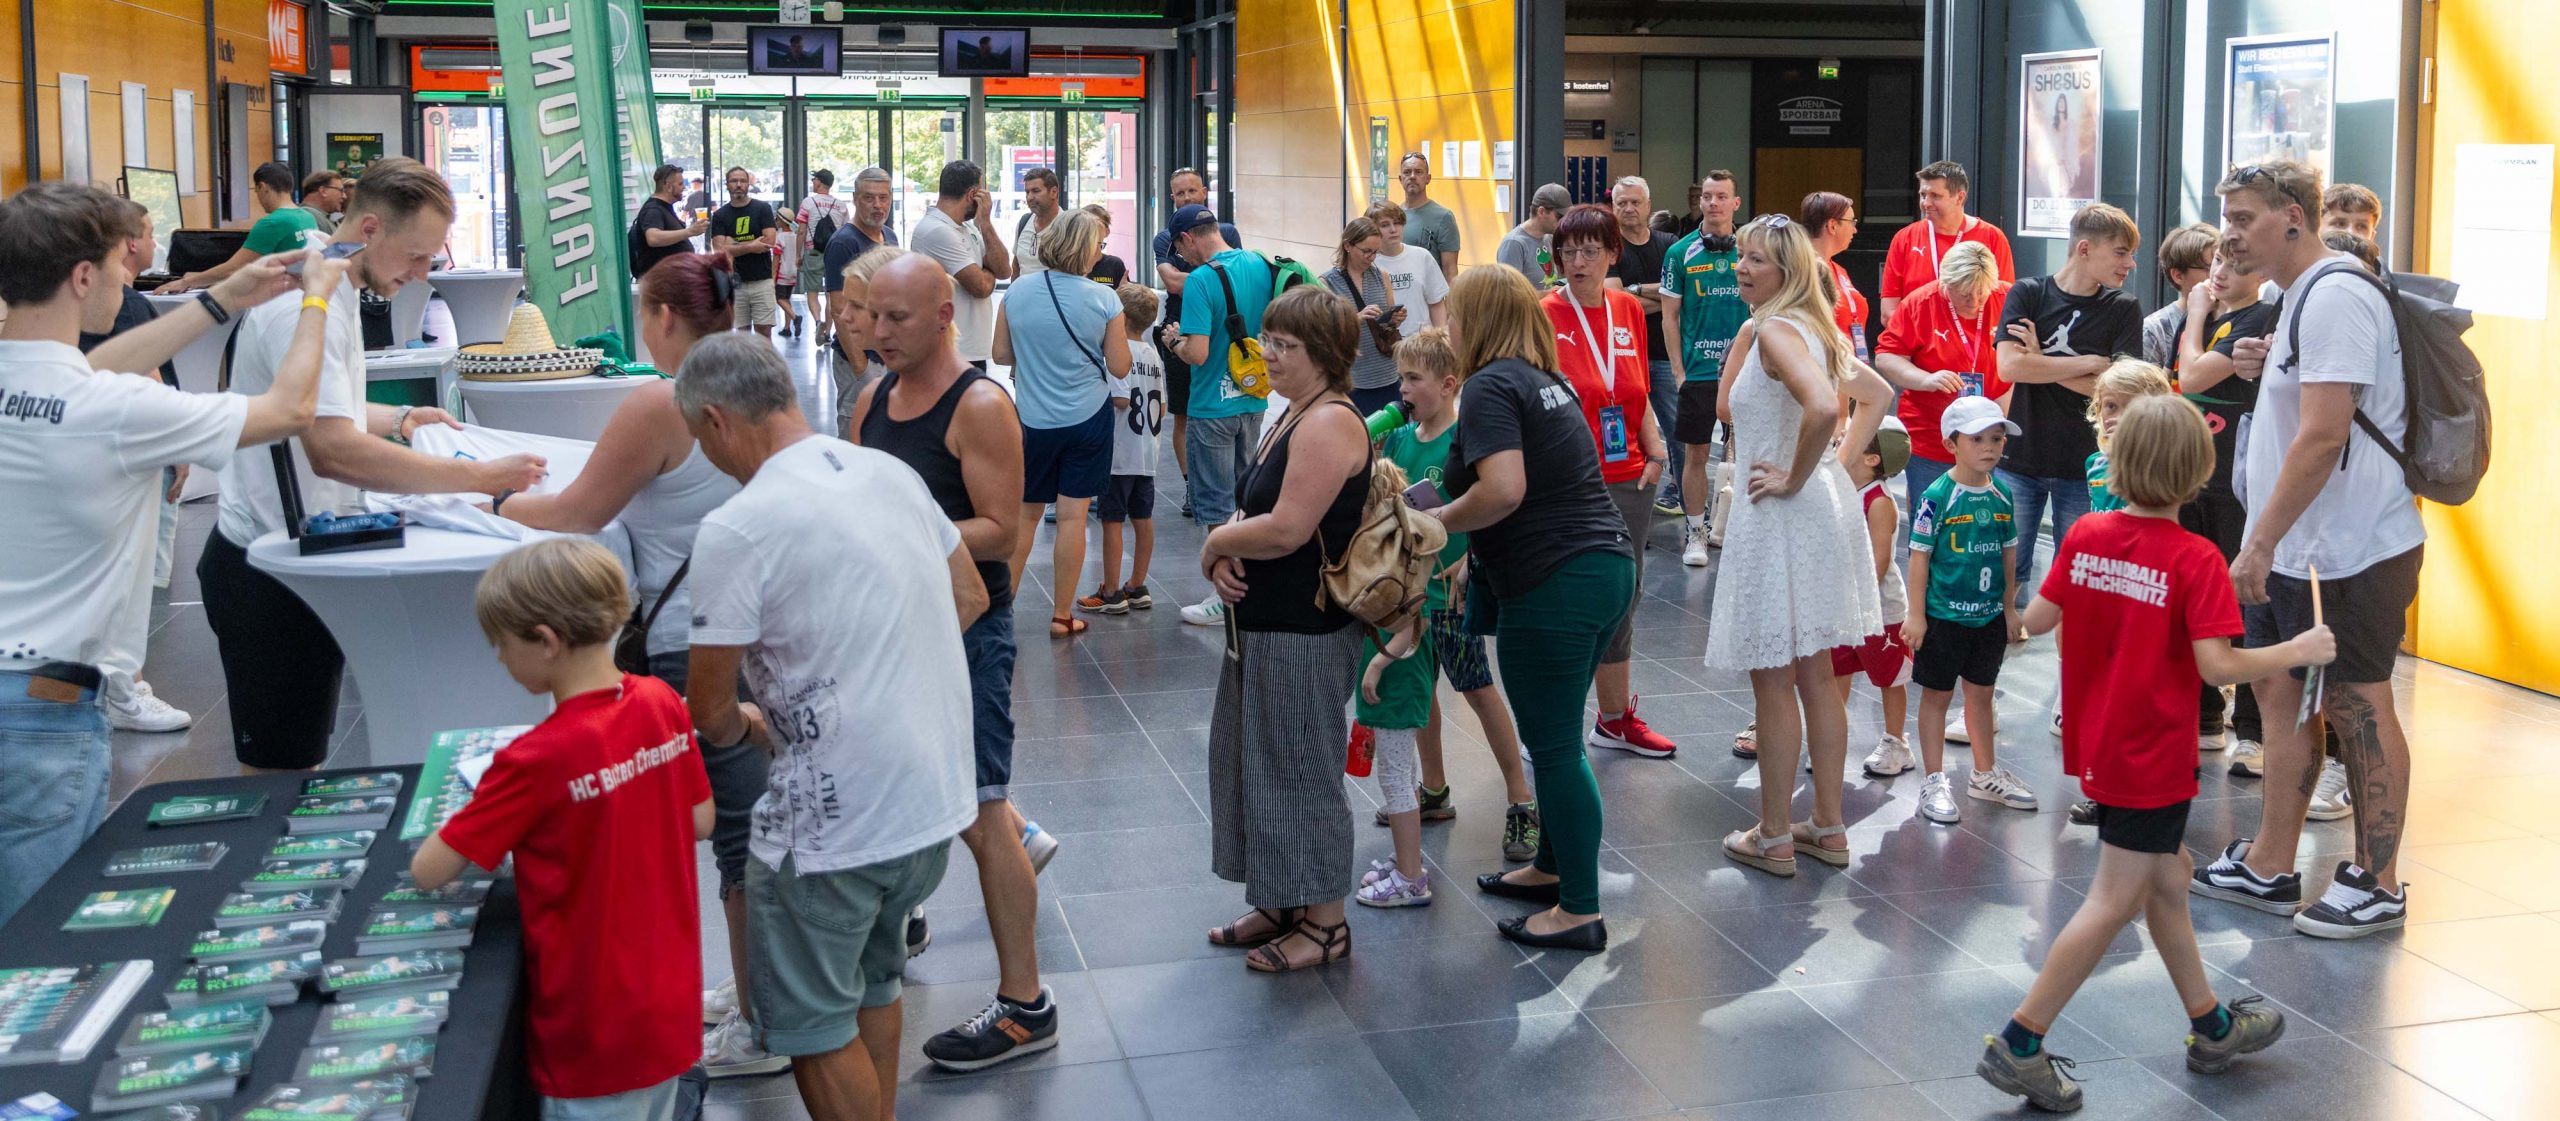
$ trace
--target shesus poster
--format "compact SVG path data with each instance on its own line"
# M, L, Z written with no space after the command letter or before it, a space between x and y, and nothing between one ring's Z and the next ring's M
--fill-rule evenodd
M2067 237L2071 217L2077 210L2098 200L2101 162L2101 51L2094 49L2029 54L2022 58L2020 155L2022 236Z
M2225 137L2226 167L2262 163L2280 159L2304 162L2320 171L2323 183L2333 181L2335 122L2334 85L2335 35L2325 33L2316 35L2285 35L2232 39L2226 43Z

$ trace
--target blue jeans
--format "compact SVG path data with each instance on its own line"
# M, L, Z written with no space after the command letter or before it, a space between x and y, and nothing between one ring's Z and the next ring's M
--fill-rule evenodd
M1670 363L1666 358L1648 362L1649 387L1648 392L1649 404L1665 443L1667 456L1660 491L1674 506L1678 504L1685 449L1673 436L1677 414L1678 381L1673 377Z
M1995 471L1995 481L2008 493L2015 507L2016 523L2020 537L2016 563L2017 588L2022 601L2032 596L2031 576L2039 526L2050 507L2057 547L2077 519L2089 512L2089 493L2085 477L2054 478L2022 475L2003 470Z
M99 829L106 816L111 734L99 692L79 689L76 701L41 700L29 695L29 683L37 680L24 673L0 672L0 922L5 922Z
M1009 607L990 609L963 632L963 645L970 676L977 801L981 803L1007 800L1016 727L1010 710L1016 655L1013 615Z
M1186 460L1190 504L1196 523L1204 528L1223 525L1236 510L1238 482L1252 463L1263 417L1259 412L1232 417L1214 418L1191 417L1186 426Z

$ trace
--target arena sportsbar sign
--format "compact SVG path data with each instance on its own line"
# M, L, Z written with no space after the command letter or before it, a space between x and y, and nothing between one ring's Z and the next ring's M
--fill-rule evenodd
M633 339L624 230L627 170L612 56L612 12L609 0L494 0L512 170L520 201L518 218L525 255L526 294L548 321L554 338L562 344L612 328L627 342Z

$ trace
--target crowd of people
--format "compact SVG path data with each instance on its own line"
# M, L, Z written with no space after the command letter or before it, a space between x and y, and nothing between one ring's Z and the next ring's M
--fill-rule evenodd
M336 220L273 200L292 238L175 284L198 299L155 320L124 321L140 208L90 187L40 182L0 202L1 491L30 499L0 587L0 732L14 743L0 814L1 918L104 818L111 692L133 695L172 468L227 467L220 519L198 562L244 768L311 769L324 758L344 663L325 625L243 552L281 524L280 481L330 510L356 490L481 494L495 516L571 536L623 525L632 566L573 536L523 547L486 574L477 617L513 678L558 706L493 766L473 803L415 857L422 885L513 858L527 920L533 1079L563 1116L666 1118L679 1074L792 1074L813 1118L891 1117L900 1058L901 985L955 837L973 857L1000 971L984 1010L925 1042L934 1065L974 1071L1057 1045L1061 1021L1033 937L1040 875L1062 846L1011 803L1015 599L1044 521L1055 518L1049 638L1068 642L1096 615L1146 610L1164 415L1209 594L1181 617L1225 632L1205 749L1214 873L1243 885L1248 911L1205 935L1259 973L1315 969L1354 953L1345 907L1430 904L1421 827L1452 817L1439 680L1477 714L1505 785L1504 862L1476 890L1548 905L1496 931L1539 950L1604 951L1599 865L1604 807L1589 748L1669 760L1683 747L1641 720L1629 668L1654 520L1676 520L1683 563L1718 562L1704 662L1749 677L1755 719L1731 747L1757 764L1757 814L1722 841L1729 859L1772 877L1850 866L1848 706L1860 675L1883 693L1885 730L1858 770L1882 784L1918 768L1921 815L1954 823L1968 800L2032 811L2049 795L2001 764L2000 668L2021 641L2059 629L2062 686L2049 723L2103 857L2016 1016L1986 1041L1981 1076L2050 1110L2077 1106L2081 1090L2041 1038L2121 928L2143 915L2191 1022L2190 1067L2215 1074L2282 1035L2281 1015L2206 984L2185 894L2288 915L2303 934L2349 939L2406 921L2397 863L2411 776L2389 682L2425 539L2410 490L2375 438L2405 439L2406 400L2391 308L2370 286L2315 280L2373 264L2374 196L2290 162L2234 168L2218 183L2222 223L2172 231L2157 253L2180 297L2149 315L2126 289L2142 234L2112 205L2080 210L2053 275L2017 279L2003 232L1967 211L1966 169L1940 161L1916 173L1920 218L1891 238L1874 311L1838 260L1858 230L1850 196L1817 191L1795 212L1746 217L1733 173L1702 176L1685 218L1655 213L1642 179L1617 182L1605 208L1541 186L1489 265L1460 269L1458 229L1419 153L1400 162L1400 193L1347 222L1327 271L1285 270L1219 218L1197 171L1175 171L1151 287L1102 252L1109 215L1060 206L1055 174L1026 176L1033 205L1007 241L976 164L951 162L907 246L887 226L889 176L875 167L778 215L731 169L730 206L687 220L672 165L631 230L640 339L671 379L625 396L574 482L540 494L541 459L438 460L403 446L442 411L366 404L357 302L421 280L455 213L441 178L403 158L304 191ZM1446 535L1417 611L1381 634L1325 589L1387 474ZM2226 751L2234 774L2265 777L2261 823L2199 869L2182 848L2204 753ZM772 332L783 273L798 279L839 393L834 425L806 415ZM227 392L181 392L156 371L196 333L241 319ZM691 847L712 843L733 977L703 991ZM1345 748L1373 766L1394 857L1356 868ZM2296 866L2304 820L2353 815L2356 846L2315 900ZM2333 759L2295 714L2318 665ZM1082 596L1088 515L1099 520L1101 582ZM636 624L646 666L616 665L616 635ZM343 253L291 248L306 221Z

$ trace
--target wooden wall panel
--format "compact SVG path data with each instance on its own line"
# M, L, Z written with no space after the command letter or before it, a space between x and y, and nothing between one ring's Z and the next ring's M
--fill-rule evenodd
M92 170L101 183L111 183L123 162L122 83L143 82L147 88L146 145L150 166L175 167L174 91L184 88L194 95L196 110L191 124L197 168L192 194L182 195L181 208L190 226L212 222L213 128L220 92L206 83L206 35L202 0L38 0L30 33L39 45L36 72L39 135L43 138L38 176L59 175L62 157L58 74L84 75L90 86L90 145ZM218 66L225 78L263 89L268 85L265 0L216 0L216 35L230 44L233 59ZM0 189L12 189L26 182L18 108L21 89L13 80L0 83ZM259 145L271 129L271 115L262 105L250 114L251 143ZM0 52L0 79L15 79L19 66L16 52ZM0 6L0 28L19 32L16 5Z

